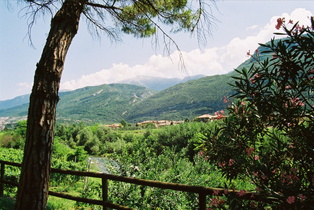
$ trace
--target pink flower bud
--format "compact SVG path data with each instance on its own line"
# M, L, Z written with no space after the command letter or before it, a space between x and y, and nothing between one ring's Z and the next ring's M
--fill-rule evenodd
M292 204L295 202L295 196L290 196L286 199L287 203Z

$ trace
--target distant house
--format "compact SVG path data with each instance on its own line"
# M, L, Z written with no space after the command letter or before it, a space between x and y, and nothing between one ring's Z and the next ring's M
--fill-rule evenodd
M5 126L4 125L0 125L0 131L4 130L5 128Z
M122 127L120 124L113 124L109 125L104 125L113 129L114 129Z
M162 126L166 125L170 125L170 122L165 120L158 121L152 120L147 120L149 121L145 121L138 123L136 123L136 126L141 127L146 127L148 125L153 124L156 128Z
M172 121L172 123L171 121L172 125L180 124L186 122L184 121Z
M136 126L141 127L145 127L150 124L156 125L154 126L157 128L162 126L166 126L173 125L182 123L185 121L173 121L163 120L159 120L153 121L155 120L152 120L148 121L144 121L136 124Z
M221 119L226 117L222 115L213 115L205 114L203 115L202 115L196 118L195 121L201 122L205 122Z

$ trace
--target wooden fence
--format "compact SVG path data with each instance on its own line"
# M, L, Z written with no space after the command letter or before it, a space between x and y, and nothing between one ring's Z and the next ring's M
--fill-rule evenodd
M168 189L198 194L198 202L199 210L206 210L206 196L209 195L221 196L225 194L225 189L217 188L211 188L199 186L195 186L180 184L160 182L156 181L125 177L103 173L88 172L68 170L56 169L52 168L50 173L56 173L70 175L99 178L102 179L102 200L98 200L79 197L68 195L67 194L49 191L49 195L81 202L103 206L103 209L111 208L116 209L133 209L131 208L115 204L108 202L108 180L112 180L144 186L156 187L157 188ZM5 169L5 165L9 165L19 167L21 167L22 164L5 161L0 160L1 167L0 182L0 196L3 196L4 188L4 184L10 184L8 185L18 186L18 183L10 181L4 179ZM246 192L244 193L237 190L233 190L228 192L228 194L233 194L239 196L241 195L241 199L267 202L271 202L275 199L269 198L266 199L262 197L257 193L253 192Z

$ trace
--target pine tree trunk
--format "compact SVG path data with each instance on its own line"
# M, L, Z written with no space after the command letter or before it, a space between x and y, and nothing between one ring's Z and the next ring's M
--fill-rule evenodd
M65 57L72 40L77 32L80 16L87 0L65 0L61 8L56 14L51 23L51 28L40 60L37 65L32 92L30 98L30 104L28 112L27 133L22 169L17 197L16 205L15 209L22 210L28 209L33 210L45 209L47 204L48 194L49 177L51 165L54 126L56 117L56 108L58 101L58 96L59 86L65 60Z

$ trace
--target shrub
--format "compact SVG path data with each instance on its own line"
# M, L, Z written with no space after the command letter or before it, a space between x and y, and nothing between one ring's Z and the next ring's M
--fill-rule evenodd
M297 22L289 28L284 19L279 18L277 28L283 28L283 33L277 33L288 37L278 40L272 39L268 44L261 44L262 53L272 55L271 59L261 59L258 49L252 57L255 61L249 69L235 70L240 74L234 78L236 91L233 104L228 108L229 116L225 120L223 126L201 137L202 141L201 147L211 162L216 164L226 177L231 180L238 178L249 178L260 194L266 197L274 197L278 201L271 204L274 208L311 208L314 201L314 173L314 144L313 140L314 132L314 108L313 104L314 76L314 61L313 57L314 51L314 27L300 27Z

